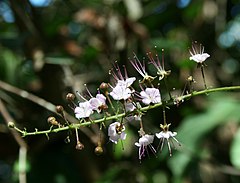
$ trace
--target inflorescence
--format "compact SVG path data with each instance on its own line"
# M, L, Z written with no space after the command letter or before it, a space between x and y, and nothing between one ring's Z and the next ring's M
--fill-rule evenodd
M78 123L73 123L65 116L63 106L56 106L56 112L64 119L65 124L58 122L56 118L52 116L48 118L50 129L45 131L27 132L16 127L14 123L10 122L9 127L13 128L20 132L23 136L41 134L46 134L65 130L74 129L76 134L76 150L81 150L85 147L80 140L78 131L83 126L88 126L92 124L99 124L99 138L94 152L98 155L103 154L103 149L102 128L108 127L108 133L109 141L114 144L123 143L127 137L126 128L133 123L139 123L139 140L134 145L139 148L139 160L149 154L149 151L155 155L160 146L160 151L162 151L164 145L166 142L170 156L172 156L172 147L181 146L180 142L176 138L177 132L173 132L169 130L170 126L166 119L165 112L165 108L171 105L178 105L185 100L183 96L173 98L166 84L166 79L170 76L171 70L165 70L164 61L164 50L162 50L162 55L161 60L156 53L154 57L151 52L147 53L148 63L153 65L156 70L156 76L150 76L147 72L145 60L140 61L134 52L133 59L130 59L131 64L142 77L138 82L136 77L129 77L125 66L121 67L115 62L109 73L113 79L113 83L102 83L97 90L97 94L93 96L85 85L87 94L86 95L76 91L76 95L72 93L68 93L66 98L70 104L69 105L73 110ZM161 107L163 112L163 123L159 123L160 131L154 134L146 133L144 130L144 123L143 114L149 110L157 107ZM205 66L204 62L210 55L204 52L204 47L200 44L194 42L191 49L189 50L191 55L189 59L195 61L201 69L203 77L205 89L207 89L203 70ZM193 92L192 85L195 81L190 75L187 80L189 84L188 97L186 94L185 98L190 97L192 92ZM164 90L169 93L169 98L163 98L162 89L159 87L161 82L163 82ZM156 149L153 144L155 135L159 141L159 145ZM140 92L134 87L134 83L138 83ZM107 121L112 121L112 123L107 125Z

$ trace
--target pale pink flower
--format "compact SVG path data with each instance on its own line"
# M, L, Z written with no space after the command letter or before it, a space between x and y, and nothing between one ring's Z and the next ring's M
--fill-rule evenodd
M159 90L155 88L146 88L145 91L141 91L140 93L142 100L143 103L147 105L151 104L150 103L154 104L159 103L161 102L161 98Z
M134 144L138 147L139 147L139 158L141 161L142 157L146 156L145 155L145 151L147 151L147 148L148 146L155 155L156 151L152 145L150 144L152 144L154 139L154 135L152 135L144 134L139 140L139 141Z
M102 94L97 94L96 97L94 97L89 100L92 110L96 110L99 114L100 113L102 108L106 106L106 97Z
M78 107L75 108L74 111L76 118L80 119L82 118L86 118L90 116L93 112L93 110L92 109L89 101L84 101L86 102L80 102Z
M126 68L127 67L123 66L124 70L124 75L122 74L120 69L117 63L117 62L113 65L114 67L114 68L110 70L110 74L112 75L116 82L116 85L124 86L126 87L130 87L136 79L135 77L130 77L129 79Z
M108 132L109 140L114 143L117 144L119 140L125 140L126 138L126 133L124 132L125 130L125 126L122 124L118 122L113 122L115 123L110 124L108 128Z
M116 100L126 100L131 97L132 91L130 89L123 85L117 85L117 86L113 88L113 90L109 93L115 101Z
M131 102L126 102L125 105L125 109L127 113L130 112L134 111L136 108L135 104L136 106L137 104L140 108L141 107L139 103L134 104ZM133 115L134 114L129 115L126 117L124 118L128 121L132 121L134 120L136 121L140 121L141 119L141 114L138 114L137 112Z
M128 78L124 80L119 80L117 81L117 85L121 86L130 87L136 79L135 77L130 77L132 78Z

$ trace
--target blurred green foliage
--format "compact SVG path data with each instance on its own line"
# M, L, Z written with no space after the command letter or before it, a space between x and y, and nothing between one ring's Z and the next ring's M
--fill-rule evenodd
M69 113L73 114L65 99L67 92L84 91L83 83L88 83L89 90L95 95L100 83L111 81L108 72L114 61L126 65L129 76L137 76L137 72L130 66L129 59L133 57L133 51L137 54L140 60L150 51L158 53L161 58L161 50L165 49L165 69L173 71L168 79L173 95L181 95L188 76L193 75L197 82L193 85L195 90L203 89L203 85L200 73L195 64L189 61L189 55L188 51L192 41L196 40L204 45L206 52L212 56L207 60L206 77L208 86L213 87L240 85L240 47L239 30L240 2L233 0L214 1L210 0L201 1L183 0L171 1L159 0L86 0L82 1L74 0L52 0L39 2L32 0L1 0L0 5L0 80L30 92L56 105L61 104ZM156 157L149 152L149 156L140 163L138 159L138 149L133 145L138 139L138 124L129 124L127 128L127 140L115 146L108 142L107 136L104 136L104 153L101 157L94 154L95 144L92 139L98 137L98 127L89 127L90 139L88 135L81 133L80 137L85 146L84 150L80 152L75 149L75 134L68 132L51 134L49 141L45 136L29 137L25 139L29 146L28 153L28 159L29 169L27 173L28 182L49 182L53 183L78 182L95 182L99 183L116 182L160 182L164 183L171 182L202 182L217 183L231 182L236 183L240 181L239 148L239 93L235 92L217 94L195 97L178 106L172 106L167 112L167 120L171 125L171 130L179 133L177 137L182 144L181 148L173 152L173 156L169 157L166 146L162 154L158 153ZM52 113L36 104L4 90L0 87L0 98L19 127L34 131L48 128L47 119ZM0 183L18 182L17 169L13 167L18 163L18 146L7 129L2 116L0 118ZM159 131L159 125L163 120L161 109L157 109L149 112L143 117L144 125L148 133L155 133ZM63 143L68 135L71 143ZM154 70L150 66L149 73L154 74ZM104 128L105 135L108 130ZM159 142L155 141L156 147Z

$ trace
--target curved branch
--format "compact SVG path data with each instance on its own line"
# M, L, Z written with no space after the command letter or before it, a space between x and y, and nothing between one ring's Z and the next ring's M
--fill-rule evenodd
M130 114L133 114L137 111L133 111L129 113L123 113L115 115L109 117L105 117L103 118L84 122L76 124L70 124L69 126L61 127L54 129L50 128L49 130L39 131L32 132L28 132L24 130L21 130L15 126L14 125L15 130L16 130L21 133L23 137L33 135L39 135L44 134L48 135L50 133L55 133L72 129L81 128L79 127L89 126L93 124L101 123L115 119L121 118L126 116ZM215 92L226 91L240 90L240 86L232 86L230 87L223 87L210 89L206 89L201 91L197 91L190 94L188 94L174 98L173 100L168 100L165 105L170 106L176 104L176 101L182 101L189 98L200 95L207 94ZM163 105L163 103L158 103L158 104L146 106L139 109L138 110L142 112L145 112L152 109L159 107Z

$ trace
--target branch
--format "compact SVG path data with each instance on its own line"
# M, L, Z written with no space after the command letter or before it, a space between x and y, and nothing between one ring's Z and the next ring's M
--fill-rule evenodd
M4 90L17 95L27 100L31 101L44 108L54 113L59 115L60 114L56 113L56 106L53 104L37 96L26 91L11 85L7 83L0 80L0 88ZM90 138L92 142L96 143L95 134L90 130L86 128L80 130ZM67 119L73 123L78 123L78 120L71 115L69 114L65 111L63 111ZM16 130L22 134L24 137L26 132L17 128L15 128ZM8 120L8 122L12 121L13 120Z
M110 120L122 118L128 116L129 114L133 114L137 112L135 111L134 111L127 113L123 113L115 115L109 117L105 117L100 119L88 121L85 120L84 122L76 124L71 124L67 126L61 127L59 127L55 129L50 128L49 130L40 131L30 132L25 131L20 129L15 126L14 125L15 130L16 130L21 133L23 137L33 135L39 135L43 134L47 135L50 133L56 133L62 131L71 130L69 129L74 129L86 126L90 126L90 125L99 123L103 123ZM233 86L229 87L223 87L210 89L206 89L201 91L196 91L190 94L188 94L174 98L173 100L169 100L165 102L165 105L170 106L176 104L177 101L183 101L192 97L200 95L207 94L215 92L226 91L240 90L240 86ZM152 109L157 108L163 105L163 103L158 103L158 104L146 106L139 109L138 110L138 111L145 112Z

